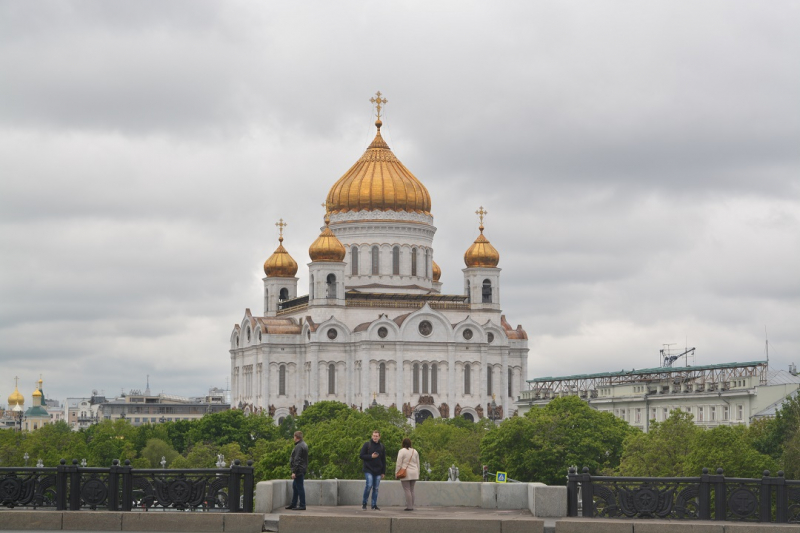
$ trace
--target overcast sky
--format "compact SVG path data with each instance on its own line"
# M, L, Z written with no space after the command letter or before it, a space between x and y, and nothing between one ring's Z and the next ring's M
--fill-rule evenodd
M662 344L696 347L696 365L765 359L765 329L773 370L800 362L800 9L798 2L567 2L220 2L122 2L0 2L0 405L4 404L18 374L27 402L41 372L47 397L58 398L144 389L148 373L152 391L197 396L229 379L229 337L247 307L261 314L263 263L277 246L276 220L286 219L285 246L300 265L300 294L307 293L308 247L319 233L326 191L360 156L375 134L369 98L379 89L387 99L383 132L395 154L430 189L436 234L434 247L446 293L462 293L463 253L477 236L477 207L487 208L486 235L501 254L501 303L511 325L522 324L529 336L529 378L658 366Z

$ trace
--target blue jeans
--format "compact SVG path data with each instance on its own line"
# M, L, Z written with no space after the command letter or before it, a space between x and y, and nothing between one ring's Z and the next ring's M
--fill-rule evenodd
M305 499L304 482L304 475L296 474L292 484L293 494L291 504L292 507L298 506L298 497L299 499L299 507L305 507L306 505Z
M365 473L366 483L362 501L362 505L366 505L367 503L370 492L372 490L371 506L376 508L379 489L379 485L381 480L381 475L379 474Z

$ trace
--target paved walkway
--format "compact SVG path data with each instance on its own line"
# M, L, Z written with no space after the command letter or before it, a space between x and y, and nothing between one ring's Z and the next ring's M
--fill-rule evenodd
M418 507L413 511L404 511L404 507L384 507L379 505L381 510L376 512L370 509L362 510L361 506L313 506L307 507L306 511L276 510L265 517L287 514L295 515L306 514L330 516L385 517L447 518L474 519L499 518L507 519L517 518L533 518L530 510L507 510L487 509L468 507Z

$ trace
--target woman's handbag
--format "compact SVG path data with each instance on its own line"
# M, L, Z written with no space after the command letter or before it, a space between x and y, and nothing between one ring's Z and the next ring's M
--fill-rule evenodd
M406 465L406 466L398 470L396 474L396 479L401 479L406 477L407 475L407 468L410 463L410 462L413 457L413 453L414 451L412 447L412 452Z

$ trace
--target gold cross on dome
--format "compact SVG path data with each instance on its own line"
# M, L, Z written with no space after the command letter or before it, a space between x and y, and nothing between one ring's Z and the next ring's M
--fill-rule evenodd
M282 218L280 218L278 223L274 224L279 228L279 235L282 240L282 236L283 228L287 226L288 224L284 222Z
M480 219L480 224L482 227L483 223L483 219L486 214L488 214L488 211L484 210L483 206L480 206L479 211L478 209L475 213L479 215Z
M370 99L370 102L377 105L376 106L377 118L380 119L381 117L381 110L382 106L389 102L387 99L380 97L382 96L380 90L376 94L377 99L374 97Z

